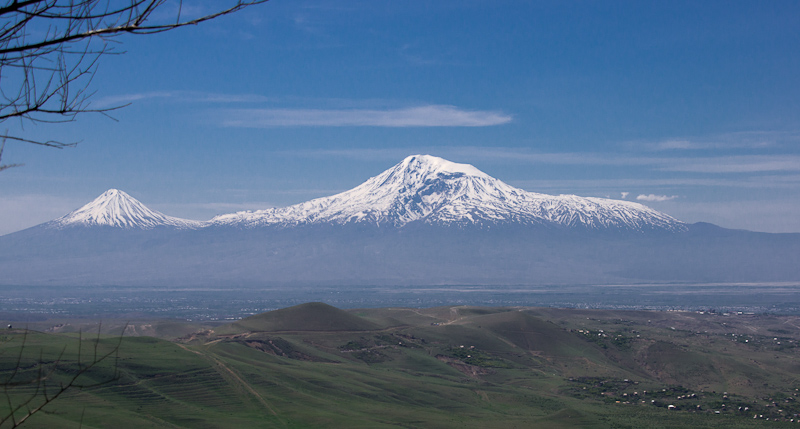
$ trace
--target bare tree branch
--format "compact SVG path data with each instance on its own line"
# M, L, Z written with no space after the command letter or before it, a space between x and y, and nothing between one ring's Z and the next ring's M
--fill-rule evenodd
M93 94L89 88L101 57L119 52L113 50L112 43L119 43L119 37L126 34L141 35L160 33L187 26L198 24L240 11L269 0L219 0L220 9L195 18L184 18L183 0L0 0L0 36L0 123L13 118L23 123L47 123L70 122L82 113L98 113L107 115L112 111L124 106L94 109L89 106ZM70 147L76 144L51 141L40 141L34 138L7 134L0 137L9 140L57 148Z
M87 389L104 385L119 379L118 357L121 344L126 325L119 337L117 343L107 352L98 351L101 338L101 326L93 342L93 347L90 360L85 362L82 355L83 335L79 332L77 357L75 363L77 370L71 373L66 382L54 383L54 377L58 371L66 369L65 359L66 347L62 348L54 362L48 364L42 350L36 365L36 375L31 379L18 379L20 371L23 367L23 356L29 348L27 343L29 331L25 329L23 333L22 342L16 361L16 365L9 375L0 383L8 410L0 418L0 427L7 423L13 428L17 427L64 394L74 389ZM86 374L111 357L114 358L114 372L112 377L92 383L86 384L80 383ZM16 404L14 398L19 398L18 390L22 390L23 398Z
M2 141L0 144L0 162L2 162L2 155L5 145L7 138L8 137L2 136ZM0 171L10 168L21 166L21 164L12 164L4 165L0 164Z

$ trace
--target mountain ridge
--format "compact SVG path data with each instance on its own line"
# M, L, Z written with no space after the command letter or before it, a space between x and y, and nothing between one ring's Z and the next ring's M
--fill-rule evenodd
M411 224L423 224L443 226L472 226L487 227L512 224L553 228L581 228L593 230L616 229L644 232L655 230L678 232L687 231L687 224L641 204L627 201L569 195L555 196L527 191L513 187L483 172L471 165L455 163L429 155L412 155L378 175L345 192L285 207L218 215L207 221L195 221L168 216L150 209L123 191L111 189L84 206L45 225L49 228L107 226L123 228L151 229L157 227L170 227L180 229L196 229L214 227L232 227L247 228L270 227L288 228L307 225L342 225L361 224L401 228Z
M800 267L795 263L800 250L800 234L773 234L734 230L701 224L687 224L634 202L529 193L512 187L469 166L426 156L412 156L350 191L280 209L235 214L227 221L187 221L154 212L121 191L113 191L58 220L0 237L0 285L97 285L179 287L242 285L258 287L283 287L289 285L385 285L459 284L502 285L618 284L658 282L757 282L800 281Z

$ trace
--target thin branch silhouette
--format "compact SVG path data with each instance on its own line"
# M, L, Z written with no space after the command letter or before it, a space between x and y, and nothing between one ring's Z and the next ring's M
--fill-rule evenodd
M4 0L0 7L0 122L13 119L20 121L21 126L27 123L57 123L74 121L77 116L86 113L97 113L109 116L110 112L125 106L93 108L89 100L94 94L90 87L101 57L122 53L114 49L122 35L144 35L161 33L183 27L195 25L237 12L269 0L219 0L218 10L193 18L185 18L182 0ZM56 148L72 147L78 143L36 139L6 132L0 137L14 141Z
M0 428L7 424L12 428L16 428L45 407L69 391L99 387L118 380L120 376L118 364L119 360L119 351L127 324L126 324L113 347L107 352L99 351L102 325L100 325L90 353L91 358L84 362L86 358L83 354L83 332L79 331L77 356L74 364L78 369L68 376L65 381L55 382L54 379L57 373L69 370L70 363L65 361L66 345L62 348L53 362L49 362L45 359L44 350L40 351L38 360L34 365L37 374L32 378L21 378L20 373L24 368L24 356L29 347L28 343L29 329L24 329L22 340L13 370L0 382L7 407L6 413L0 416ZM89 372L112 357L114 361L113 366L113 375L105 379L89 383L82 382Z

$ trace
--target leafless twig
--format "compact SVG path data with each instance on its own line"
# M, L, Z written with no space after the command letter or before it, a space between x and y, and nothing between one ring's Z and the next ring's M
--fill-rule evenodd
M263 3L269 0L218 0L219 9L195 18L184 19L183 0L0 0L0 55L0 122L15 118L23 123L73 122L78 114L89 113L106 114L122 106L96 109L91 107L89 88L100 58L106 55L119 53L112 44L119 42L119 36L126 34L142 35L160 33L187 26L195 25L237 12L251 6ZM4 134L0 138L52 147L70 147L76 144L40 140Z
M101 386L119 379L118 360L121 343L125 329L121 333L115 346L109 351L104 353L98 350L101 337L101 330L99 326L97 335L93 342L91 358L85 362L86 357L82 356L83 344L83 335L79 332L77 357L75 364L78 369L64 381L56 383L53 379L56 373L66 368L65 357L66 347L62 348L57 357L52 363L48 363L42 351L35 366L36 375L31 379L20 377L20 373L24 366L23 361L25 351L29 349L28 340L29 331L25 329L23 333L21 345L14 368L6 378L0 382L7 407L5 415L0 416L0 427L8 423L13 429L19 425L67 392L76 389L85 389ZM98 382L88 383L81 382L87 373L112 357L114 358L114 375Z

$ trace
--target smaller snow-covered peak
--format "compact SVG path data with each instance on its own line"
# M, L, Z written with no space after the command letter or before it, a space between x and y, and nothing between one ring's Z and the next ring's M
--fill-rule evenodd
M149 229L160 226L169 226L184 229L192 229L200 227L203 223L167 216L148 208L137 200L121 190L115 189L109 189L93 201L74 211L51 222L50 227L61 228L72 226L109 226L123 228Z

